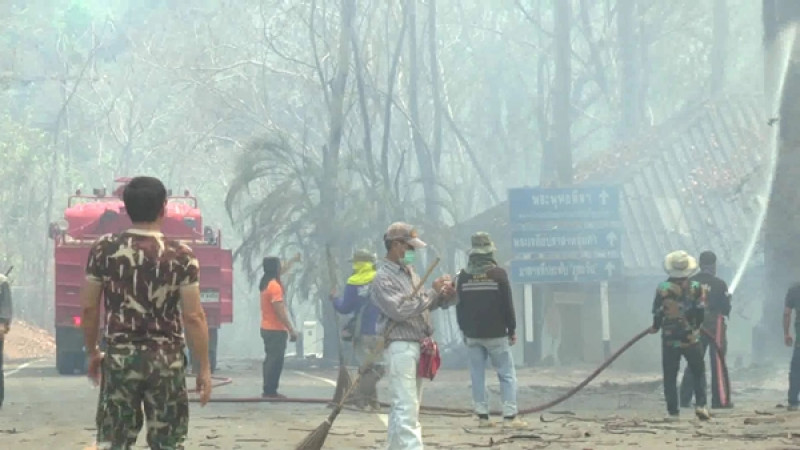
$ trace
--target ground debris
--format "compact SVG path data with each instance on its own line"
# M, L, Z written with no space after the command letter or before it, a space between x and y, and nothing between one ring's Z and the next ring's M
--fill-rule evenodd
M557 417L552 419L546 419L544 414L540 415L539 422L546 423L552 423L557 422L561 420L568 422L584 422L603 423L612 422L620 419L619 416L614 415L614 416L596 418L584 417L579 417L573 413L572 415L565 415L561 417Z
M636 433L645 434L657 434L657 432L647 427L644 422L638 419L634 419L632 420L627 420L612 422L608 422L603 425L603 430L610 434L632 434Z
M800 438L800 433L785 432L765 433L753 433L753 432L737 434L724 432L714 433L708 433L697 429L693 435L697 437L702 437L713 438L714 440L721 439L750 440L756 440L790 438L788 439Z
M748 417L744 419L743 423L746 425L772 424L773 423L782 423L786 420L782 417L778 417L772 416L774 417Z

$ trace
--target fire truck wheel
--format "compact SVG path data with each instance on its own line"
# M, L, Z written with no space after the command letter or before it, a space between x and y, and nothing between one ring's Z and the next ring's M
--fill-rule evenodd
M69 363L69 359L68 355L63 352L56 352L56 365L58 373L62 375L68 375L73 373L72 365Z
M83 353L81 352L66 352L62 351L56 353L56 367L59 374L64 375L73 375L77 371L78 374L86 374L88 371L88 363Z

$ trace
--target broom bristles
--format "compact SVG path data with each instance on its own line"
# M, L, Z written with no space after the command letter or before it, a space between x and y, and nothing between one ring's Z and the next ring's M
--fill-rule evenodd
M349 372L344 364L340 362L339 372L336 384L336 388L335 393L332 400L332 403L337 404L343 401L345 393L349 390L353 383L352 379Z
M297 445L296 450L321 450L331 428L331 422L327 420L323 422L301 442Z

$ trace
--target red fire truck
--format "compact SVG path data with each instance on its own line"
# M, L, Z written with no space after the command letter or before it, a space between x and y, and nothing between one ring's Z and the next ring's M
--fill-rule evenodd
M116 179L117 187L112 195L107 195L105 189L94 189L92 195L83 194L80 190L70 197L64 215L64 219L50 225L50 236L55 242L55 317L57 370L61 374L85 373L87 364L81 328L81 308L78 292L85 278L85 267L89 249L95 239L107 233L118 233L130 227L131 223L126 213L121 193L130 178ZM232 289L232 252L222 247L221 232L204 225L196 198L187 191L181 196L173 196L169 190L167 206L162 230L167 238L178 240L190 246L199 260L201 297L209 325L209 355L213 371L216 367L217 345L217 332L222 323L231 323L233 318Z

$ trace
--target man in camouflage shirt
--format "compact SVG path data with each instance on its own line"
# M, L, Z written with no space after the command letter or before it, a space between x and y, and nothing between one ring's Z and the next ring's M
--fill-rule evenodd
M125 188L123 195L126 210L132 222L132 228L119 234L101 236L90 249L86 271L88 277L81 293L85 344L89 357L89 376L101 386L96 418L98 449L127 449L134 445L145 418L147 422L147 442L151 449L182 449L188 430L188 400L185 380L184 327L193 353L200 359L196 385L204 405L211 393L207 324L200 300L198 281L198 263L190 248L183 244L165 239L160 230L166 204L166 190L158 179L147 177L135 177ZM100 299L104 297L106 354L101 353L98 346Z
M675 419L679 416L677 381L681 356L686 359L693 378L693 384L696 401L696 416L702 420L711 419L706 404L705 367L703 349L699 339L699 331L704 319L704 305L703 292L699 283L688 279L698 270L697 261L684 251L675 251L666 256L664 266L669 278L658 286L652 310L654 318L651 333L662 330L662 362L664 393L670 418Z

